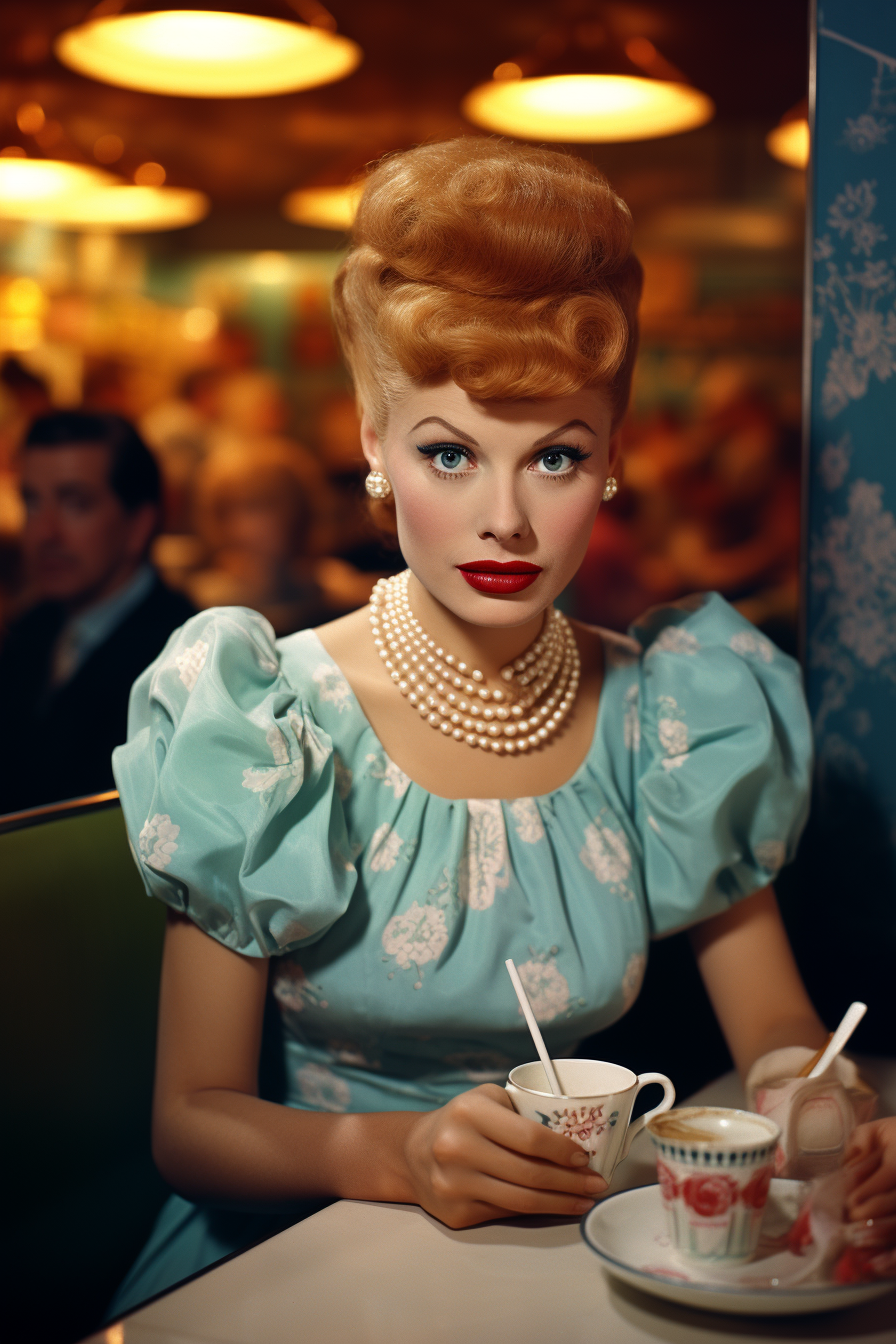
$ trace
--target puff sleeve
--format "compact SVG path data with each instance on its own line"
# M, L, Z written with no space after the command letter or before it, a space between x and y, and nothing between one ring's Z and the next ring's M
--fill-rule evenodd
M637 690L632 693L636 748L635 824L642 838L645 881L652 931L655 937L725 911L732 903L768 884L793 856L808 813L813 740L799 667L716 594L708 594L696 606L685 604L657 609L630 630L643 649Z
M187 915L206 932L231 949L256 957L284 953L317 940L347 908L356 881L336 779L333 742L314 720L300 691L283 677L271 625L256 613L236 607L201 612L173 634L159 658L139 677L131 692L127 743L114 752L113 766L132 849L148 893Z

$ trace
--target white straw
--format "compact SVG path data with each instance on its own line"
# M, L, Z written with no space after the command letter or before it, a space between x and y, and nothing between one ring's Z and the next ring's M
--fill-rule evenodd
M512 959L506 959L505 964L534 1042L538 1056L544 1068L551 1091L557 1097L564 1097L555 1071L515 964Z
M808 1076L810 1080L820 1077L825 1071L833 1060L843 1049L868 1009L864 1003L856 1001L850 1005L827 1047Z

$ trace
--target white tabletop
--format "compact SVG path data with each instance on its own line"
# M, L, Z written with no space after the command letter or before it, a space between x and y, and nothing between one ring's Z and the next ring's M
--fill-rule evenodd
M608 1276L580 1237L578 1221L518 1218L453 1232L415 1206L340 1201L148 1305L86 1344L316 1344L587 1344L656 1344L719 1344L732 1341L855 1340L865 1344L896 1344L896 1296L891 1295L846 1311L794 1318L726 1316L679 1307L622 1285ZM655 1169L643 1134L613 1180L613 1190L655 1181ZM883 1112L896 1113L896 1061L862 1061L862 1072L880 1091ZM738 1077L729 1073L690 1099L724 1105L744 1104Z

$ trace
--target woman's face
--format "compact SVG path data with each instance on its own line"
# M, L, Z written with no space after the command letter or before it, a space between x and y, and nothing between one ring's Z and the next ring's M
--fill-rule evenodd
M616 456L617 442L611 435L611 410L601 392L587 389L558 399L487 402L473 400L451 380L432 387L415 387L393 408L384 438L379 439L366 417L362 424L362 443L371 468L385 472L394 491L400 547L410 570L434 598L461 619L476 625L513 627L531 620L554 600L573 577L582 561L606 480ZM493 563L507 567L487 576Z

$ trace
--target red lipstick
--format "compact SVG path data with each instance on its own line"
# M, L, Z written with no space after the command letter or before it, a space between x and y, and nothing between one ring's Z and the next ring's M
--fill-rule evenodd
M499 562L492 560L481 560L456 566L468 584L480 592L498 596L509 595L523 590L531 585L542 571L541 567L522 561Z

